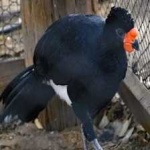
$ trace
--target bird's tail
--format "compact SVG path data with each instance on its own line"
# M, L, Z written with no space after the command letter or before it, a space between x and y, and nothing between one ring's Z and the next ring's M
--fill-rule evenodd
M4 108L3 112L0 116L0 123L9 123L15 120L19 120L23 122L27 122L32 120L37 117L40 111L46 107L46 105L55 93L51 87L43 83L43 77L42 77L37 73L36 72L33 65L27 68L14 78L7 86L2 93L0 97L0 99L2 102L4 106Z
M17 84L18 86L20 82L24 80L22 79L24 79L28 76L29 76L30 73L33 72L33 68L34 69L33 65L29 67L24 70L15 77L6 87L0 96L0 101L1 99L4 105L5 103L5 106L7 106L11 99L8 100L9 95L16 86L17 88Z

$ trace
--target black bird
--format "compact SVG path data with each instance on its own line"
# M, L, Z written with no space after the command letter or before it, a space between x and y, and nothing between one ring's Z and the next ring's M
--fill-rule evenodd
M138 32L134 27L134 22L127 10L119 7L113 7L106 19L99 16L93 15L75 14L66 16L53 23L46 31L38 42L36 46L33 60L34 64L18 75L6 88L2 94L1 97L5 107L4 111L0 118L0 123L10 123L19 120L22 122L27 122L36 118L39 112L46 107L48 101L56 94L66 101L70 105L81 122L86 139L92 143L95 150L102 150L102 148L99 144L93 129L92 120L95 115L109 103L114 95L117 91L120 83L124 78L127 70L127 62L126 51L130 52L137 48L138 50L138 43L136 39Z

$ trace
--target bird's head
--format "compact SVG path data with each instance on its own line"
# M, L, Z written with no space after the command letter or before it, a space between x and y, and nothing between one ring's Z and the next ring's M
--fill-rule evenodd
M106 37L109 43L118 45L122 45L125 50L130 53L130 52L134 51L134 49L138 50L139 48L137 37L138 37L138 31L134 26L134 21L130 14L126 9L118 7L112 7L110 12L106 20L105 30L107 33L107 37Z

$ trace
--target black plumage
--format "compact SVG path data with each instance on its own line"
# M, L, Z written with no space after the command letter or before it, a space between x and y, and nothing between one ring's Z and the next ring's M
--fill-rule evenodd
M5 109L1 121L8 115L13 114L13 116L17 114L19 119L23 121L28 121L37 116L40 111L44 108L51 97L57 93L51 85L44 84L50 80L51 80L57 85L67 85L67 93L72 103L72 107L76 115L82 121L85 136L89 141L93 141L96 137L92 125L92 119L96 114L99 111L107 105L117 91L120 83L125 76L127 65L126 53L123 47L123 35L124 35L135 26L130 14L125 9L113 7L110 12L106 20L104 18L94 15L88 15L78 14L65 16L54 23L48 28L36 45L34 56L34 66L29 68L10 83L1 96L5 104ZM26 109L22 107L27 106Z
M33 66L30 66L22 72L15 78L9 84L5 89L1 95L1 100L2 98L3 102L5 108L3 113L0 117L0 122L3 122L10 123L14 121L20 120L22 122L26 122L31 121L36 118L40 111L42 111L46 106L48 102L55 93L51 87L45 84L42 84L43 79L37 75L34 71L34 70Z

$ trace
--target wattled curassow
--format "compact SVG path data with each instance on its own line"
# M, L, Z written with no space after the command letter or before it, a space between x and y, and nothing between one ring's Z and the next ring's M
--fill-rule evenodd
M40 111L44 109L49 101L54 95L58 95L62 99L63 99L70 105L81 122L84 134L87 140L91 142L95 150L102 150L102 148L99 144L93 129L92 118L111 101L112 98L117 91L120 83L124 79L127 68L127 61L126 52L131 52L135 49L138 49L138 41L136 40L138 33L137 29L135 28L133 19L126 9L118 7L113 7L106 19L99 16L94 15L74 14L66 16L53 23L45 32L37 44L35 50L33 60L34 64L18 75L6 88L2 94L1 98L5 106L4 111L0 118L0 123L10 123L19 120L22 122L27 122L36 118Z

